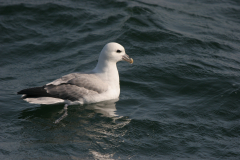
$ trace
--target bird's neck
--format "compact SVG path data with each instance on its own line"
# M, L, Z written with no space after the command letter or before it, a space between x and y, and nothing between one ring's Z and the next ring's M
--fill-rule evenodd
M103 80L107 82L112 88L119 88L119 75L116 63L117 62L105 61L101 60L103 61L98 61L97 65L93 71Z

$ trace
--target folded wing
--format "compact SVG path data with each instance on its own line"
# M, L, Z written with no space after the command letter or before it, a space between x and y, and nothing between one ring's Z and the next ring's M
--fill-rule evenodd
M30 98L47 97L51 97L74 101L80 99L85 97L83 96L90 95L99 94L107 91L108 87L108 85L100 79L100 78L93 74L72 73L64 76L50 83L49 83L42 87L31 88L22 90L23 91L18 92L18 94L24 94L23 98Z

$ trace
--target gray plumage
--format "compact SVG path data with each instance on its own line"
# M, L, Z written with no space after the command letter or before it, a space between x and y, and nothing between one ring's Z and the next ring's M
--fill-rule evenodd
M22 98L37 97L43 97L47 95L47 96L57 98L65 99L73 101L79 100L85 96L87 95L91 95L103 93L103 92L107 91L108 87L106 83L101 80L100 78L93 74L76 73L72 73L64 76L42 87L31 88L20 91L18 94L24 94L26 95Z

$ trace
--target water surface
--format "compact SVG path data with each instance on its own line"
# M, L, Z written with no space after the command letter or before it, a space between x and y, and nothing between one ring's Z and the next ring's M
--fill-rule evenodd
M0 41L0 104L1 108L0 117L0 159L7 159L174 159L240 159L239 141L240 129L240 92L240 3L236 0L195 0L130 1L120 0L86 1L74 0L70 1L62 0L43 1L19 0L17 1L1 1L0 6L0 28L1 32ZM105 44L113 41L122 44L127 52L134 60L133 65L122 62L117 63L120 76L121 94L118 102L107 102L88 105L69 107L68 116L57 124L52 123L60 117L63 105L37 105L24 102L16 92L25 88L41 86L69 73L90 70L95 67L99 53Z

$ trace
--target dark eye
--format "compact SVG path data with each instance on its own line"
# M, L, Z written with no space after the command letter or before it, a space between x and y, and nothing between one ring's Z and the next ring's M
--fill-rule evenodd
M122 51L121 50L117 50L117 53L121 53Z

